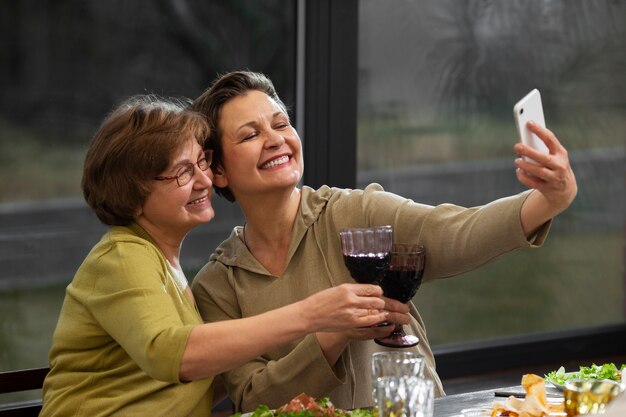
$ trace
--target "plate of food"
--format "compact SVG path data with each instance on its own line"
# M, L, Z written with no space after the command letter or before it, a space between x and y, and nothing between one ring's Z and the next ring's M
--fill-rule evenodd
M505 401L495 401L491 411L490 417L517 417L521 416L538 417L559 417L566 416L562 399L556 403L548 401L544 378L534 374L526 374L522 376L521 384L525 392L524 398L518 398L512 395L508 397Z
M566 372L564 367L562 366L557 370L552 371L545 375L545 380L558 389L562 391L567 380L574 379L591 379L602 380L607 379L619 382L622 382L622 371L626 367L623 363L619 369L614 363L606 363L602 365L597 365L593 364L589 367L581 366L578 371Z
M231 417L376 417L373 409L358 409L346 410L335 407L328 398L322 398L318 400L303 393L291 399L288 403L274 410L265 405L260 405L252 412L243 414L238 413Z

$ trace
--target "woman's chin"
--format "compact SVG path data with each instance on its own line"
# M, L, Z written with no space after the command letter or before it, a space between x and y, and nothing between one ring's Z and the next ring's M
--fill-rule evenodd
M189 215L196 221L198 225L204 224L209 222L213 219L215 215L214 211L212 207L208 207L201 211L199 210L190 210Z

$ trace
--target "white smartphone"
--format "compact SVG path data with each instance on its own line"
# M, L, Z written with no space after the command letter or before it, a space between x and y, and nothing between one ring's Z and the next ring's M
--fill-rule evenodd
M520 141L524 144L544 153L550 153L544 142L526 127L527 122L531 120L543 127L546 127L540 93L537 89L533 89L530 93L516 103L513 109L514 117ZM536 162L531 159L526 158L530 162Z

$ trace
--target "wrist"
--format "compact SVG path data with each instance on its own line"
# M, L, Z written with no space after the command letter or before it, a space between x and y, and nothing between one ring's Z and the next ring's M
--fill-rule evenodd
M545 197L542 193L536 190L532 190L522 205L520 214L523 231L527 238L536 233L537 229L547 221L554 217L558 212Z
M316 332L315 336L322 351L328 363L333 367L349 343L349 339L344 332Z
M290 312L286 318L286 320L297 322L297 325L299 329L304 335L317 332L317 331L321 330L317 323L315 314L313 314L307 298L290 305L297 311Z

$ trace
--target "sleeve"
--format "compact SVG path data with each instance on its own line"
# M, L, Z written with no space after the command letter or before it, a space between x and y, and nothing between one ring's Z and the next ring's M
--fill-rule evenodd
M140 243L125 242L113 244L109 251L95 260L93 287L88 292L87 305L92 315L103 328L149 376L158 380L173 382L179 382L179 369L185 347L193 325L183 323L180 313L176 305L179 294L172 289L173 285L167 281L161 259L154 249Z
M341 357L335 366L331 367L326 360L315 336L311 333L293 345L257 358L239 367L220 376L237 411L242 412L252 411L261 403L273 408L278 408L302 392L315 397L322 397L331 389L346 382L346 366ZM238 304L238 298L229 276L231 269L217 261L211 261L201 270L193 281L192 288L199 310L206 323L241 318L242 314Z
M510 197L499 199L482 206L467 208L449 204L433 206L416 203L410 200L385 191L377 184L372 184L363 191L359 214L367 224L391 224L394 229L394 242L420 243L426 247L426 261L425 280L454 276L474 269L505 253L521 247L537 247L542 245L550 228L551 221L545 224L529 239L524 235L520 218L521 206L531 191L527 191Z

